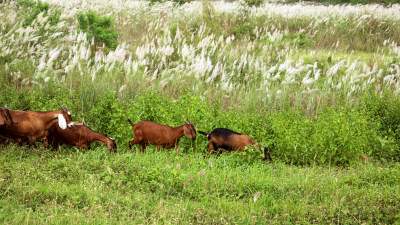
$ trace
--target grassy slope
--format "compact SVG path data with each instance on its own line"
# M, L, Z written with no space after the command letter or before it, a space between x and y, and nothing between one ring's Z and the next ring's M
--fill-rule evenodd
M84 153L70 149L62 149L56 152L39 149L29 149L10 146L0 149L0 222L39 224L46 223L178 223L249 223L264 222L279 223L286 222L339 223L344 221L358 223L392 223L399 220L400 182L400 169L399 164L382 165L373 163L361 164L348 168L312 166L308 167L297 167L276 162L272 164L239 164L228 156L205 159L200 154L178 156L171 151L156 152L151 148L144 154L132 152L121 152L115 155L109 155L103 147ZM254 195L260 194L258 200L254 203Z

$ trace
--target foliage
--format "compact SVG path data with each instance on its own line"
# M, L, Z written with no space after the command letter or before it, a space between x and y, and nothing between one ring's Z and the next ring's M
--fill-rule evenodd
M50 10L50 7L48 3L44 3L40 1L28 0L18 0L18 5L22 7L24 9L20 11L25 15L25 19L23 23L23 27L25 27L30 26L40 13L43 13L42 17L47 17L48 15L48 20L50 25L54 25L58 23L60 20L61 11L59 10Z
M265 0L243 0L243 3L247 5L247 6L254 7L258 7L263 4Z
M84 32L88 33L88 38L90 39L94 38L94 43L95 41L94 48L95 50L104 43L106 47L107 47L113 50L117 47L118 43L118 37L119 35L115 29L113 21L112 16L101 16L97 14L92 10L90 10L85 13L81 12L77 14L77 18L79 23L79 29Z
M263 149L262 147L261 150L255 147L245 147L245 151L243 152L233 152L227 156L229 160L237 165L244 165L246 166L251 165L255 163L257 164L261 162L259 161L264 158Z
M378 132L374 126L368 122L367 118L355 110L330 109L327 111L319 114L318 121L315 125L315 132L312 136L312 148L314 156L313 157L316 162L323 163L329 162L331 164L345 164L357 162L360 154L365 154L366 151L373 151Z
M135 123L144 120L148 120L172 126L180 126L187 117L195 124L196 129L208 132L218 127L225 127L251 136L257 143L270 146L271 157L287 163L303 165L316 163L320 164L347 165L356 163L360 154L380 160L398 160L399 154L399 148L396 137L391 132L385 131L375 119L371 120L368 114L374 114L373 109L365 113L364 108L357 109L333 108L318 111L318 119L314 120L304 115L297 109L261 116L257 114L241 112L235 110L225 111L220 109L218 104L210 105L203 99L189 94L183 95L176 99L162 96L158 91L151 91L136 96L132 101L126 102L118 98L114 93L104 92L101 97L88 102L79 90L71 92L63 86L51 82L44 88L36 90L22 90L16 91L6 87L2 88L0 102L2 104L8 103L12 109L35 110L53 110L58 108L58 104L66 105L73 114L73 120L78 121L83 117L91 128L105 135L116 138L119 146L126 146L129 140L133 138L132 129L127 121L128 117ZM206 154L208 147L207 140L203 135L198 135L197 141L192 141L182 137L181 148L184 153L196 152ZM250 148L246 153L231 154L234 161L249 164L260 160L263 152Z
M94 53L89 50L101 44L103 37L116 45L116 36L101 36L115 34L112 16L100 16L92 10L78 14L78 21L73 18L58 23L53 27L78 26L94 39L94 44L80 33L66 29L59 33L46 23L40 23L50 18L41 16L57 11L57 6L50 7L45 3L21 0L17 6L10 4L5 13L24 8L42 12L35 16L33 27L22 28L11 20L1 19L3 26L1 43L5 46L0 57L1 103L7 103L16 110L54 110L60 102L69 107L76 121L83 117L93 129L108 136L116 137L119 145L127 145L127 141L132 139L132 129L126 121L128 117L136 123L144 119L179 127L186 118L191 119L199 130L210 131L217 127L224 127L248 134L258 143L269 143L272 156L284 162L298 165L317 164L347 165L355 163L360 153L378 160L399 160L399 107L394 74L398 65L398 49L387 41L398 42L397 21L383 16L375 17L364 16L365 21L360 22L352 13L328 17L320 23L314 23L307 17L286 18L279 14L254 14L255 8L237 4L239 12L220 13L209 0L202 3L203 10L190 20L167 14L161 14L159 23L148 23L146 35L132 45L120 45L117 51L101 51ZM207 152L207 139L199 135L198 140L193 141L182 138L181 142L184 153ZM146 24L154 19L153 14L144 11L135 16L135 21ZM232 154L234 158L250 163L256 154L250 153ZM339 44L338 39L356 53L348 54ZM153 11L169 4L146 5ZM348 28L355 24L360 24L355 31ZM25 18L26 14L18 14L16 20ZM181 7L169 6L180 13ZM68 38L58 39L60 35L68 34ZM112 14L121 21L121 14ZM163 30L153 24L163 24ZM333 44L337 50L329 50ZM373 51L380 48L382 52ZM373 55L378 55L371 61Z

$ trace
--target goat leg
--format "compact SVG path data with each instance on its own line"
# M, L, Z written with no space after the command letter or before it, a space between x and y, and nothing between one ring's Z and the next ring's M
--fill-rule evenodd
M31 136L29 138L28 136L29 142L30 147L31 147L35 148L36 146L36 138Z
M179 146L180 145L176 145L175 148L176 154L181 155L180 153Z
M129 142L129 149L131 150L134 143L134 140L130 141Z
M143 154L146 148L147 148L147 144L144 143L140 145L142 146L141 151Z

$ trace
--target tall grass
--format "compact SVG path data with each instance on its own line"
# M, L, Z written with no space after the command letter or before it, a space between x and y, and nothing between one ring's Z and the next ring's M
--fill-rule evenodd
M50 12L38 14L29 27L24 27L22 20L27 18L21 12L22 6L14 2L2 4L2 35L1 39L3 67L13 81L26 85L40 85L51 80L62 83L73 89L94 83L100 87L105 83L108 90L129 98L150 88L160 90L164 94L176 97L183 93L191 93L205 97L212 102L218 99L225 99L221 107L228 109L236 104L250 111L253 106L264 105L272 110L284 109L282 102L290 102L290 106L300 107L310 115L318 107L332 106L344 98L349 105L357 105L365 94L371 92L381 95L388 90L394 97L398 96L399 85L397 81L400 53L398 45L400 36L399 27L398 4L387 7L374 5L358 6L343 5L325 6L284 5L267 3L256 8L236 3L214 2L203 3L194 1L179 7L170 3L147 4L146 2L102 1L94 3L79 1L67 3L63 1L48 1L51 5ZM115 51L108 52L102 51L93 52L93 40L88 40L86 34L77 32L77 15L82 4L100 14L111 11L117 28L121 34L120 44ZM49 15L61 11L58 24L49 23Z

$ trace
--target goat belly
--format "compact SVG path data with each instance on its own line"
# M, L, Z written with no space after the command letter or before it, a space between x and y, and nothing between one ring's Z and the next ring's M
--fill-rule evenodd
M233 150L232 146L224 145L218 147L224 149L228 151L233 151Z

